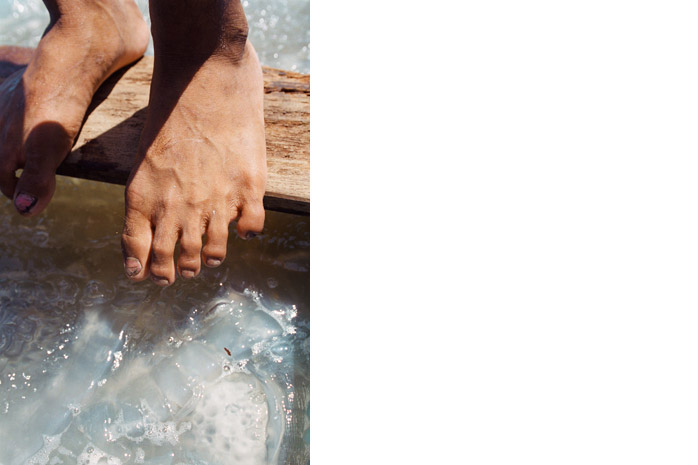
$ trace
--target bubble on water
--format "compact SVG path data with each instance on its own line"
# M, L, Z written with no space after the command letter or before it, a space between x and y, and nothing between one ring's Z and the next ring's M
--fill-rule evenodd
M59 447L60 443L60 435L51 436L43 435L43 443L42 447L25 462L25 465L46 465L49 460L50 454Z
M32 236L32 243L36 246L40 247L44 247L47 245L49 238L49 233L46 231L36 231Z
M77 463L84 465L122 465L123 462L118 457L92 445L86 447L84 451L77 457Z
M298 302L294 286L305 286L294 272L285 272L275 259L304 261L304 257L284 255L305 236L296 232L269 233L262 242L250 245L241 241L240 247L273 247L266 255L248 257L250 271L239 271L240 263L230 263L227 270L196 282L178 282L166 294L148 282L131 284L113 264L121 252L114 225L106 225L103 237L96 233L109 215L98 215L111 208L118 224L122 198L111 207L100 204L97 213L66 215L64 220L51 219L52 210L93 208L62 200L59 192L46 217L51 243L66 244L64 250L37 249L27 237L22 247L12 245L21 234L12 224L12 205L7 203L7 216L0 215L0 245L8 258L0 274L0 437L28 457L42 447L44 437L60 433L60 447L47 454L48 463L92 463L231 463L266 463L279 456L277 463L306 463L307 448L298 446L297 434L287 428L305 385L296 383L296 367L307 363L307 328L300 324L290 302ZM11 452L0 447L0 463L14 463ZM268 279L271 275L278 282L271 293ZM274 215L269 215L269 227L273 229ZM74 237L86 237L85 241L74 242ZM85 452L88 445L95 449L91 454ZM89 231L83 227L92 220Z
M135 459L135 463L140 464L144 463L145 453L143 449L139 447L136 450Z
M120 365L123 358L123 354L122 351L115 351L113 355L113 362L111 370L114 371L118 369Z
M58 281L57 285L59 296L60 301L69 304L74 304L79 293L79 286L73 281L66 278L61 277Z
M32 320L28 318L24 318L15 322L16 329L15 330L15 334L20 337L26 340L32 340L33 336L36 329L36 323Z
M83 305L87 307L106 303L113 298L113 290L107 288L105 284L97 280L90 280L87 284L83 293L82 301Z
M270 349L273 355L282 358L290 354L291 350L291 345L284 341L283 342L279 342L273 345Z

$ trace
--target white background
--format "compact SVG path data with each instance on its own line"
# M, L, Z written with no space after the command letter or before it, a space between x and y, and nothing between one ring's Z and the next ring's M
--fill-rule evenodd
M533 1L421 2L398 0L366 2L314 1L311 6L312 76L312 376L311 448L313 464L696 464L698 456L698 3L683 1Z

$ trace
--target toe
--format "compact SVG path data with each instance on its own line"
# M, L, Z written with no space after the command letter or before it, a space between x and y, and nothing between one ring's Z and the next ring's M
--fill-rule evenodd
M215 215L210 219L206 233L206 243L203 249L203 259L207 267L217 267L225 260L227 243L229 220L221 215Z
M249 239L262 232L265 218L265 212L261 202L260 203L248 204L243 207L240 217L237 223L237 231L240 237L247 239Z
M39 164L30 164L28 160L27 163L16 185L14 193L14 204L18 212L26 216L33 216L44 210L50 201L55 191L55 171L45 168Z
M152 281L161 286L166 286L171 284L175 281L174 250L179 235L177 228L173 225L165 223L156 224L151 251L150 273Z
M55 173L58 166L67 154L72 144L72 139L61 125L54 123L43 123L31 131L24 146L25 158L25 165L14 192L15 207L22 214L26 216L33 216L43 211L50 201L55 191Z
M25 169L15 187L14 204L18 212L26 216L34 216L44 210L49 203L55 191L55 174Z
M127 209L127 214L121 242L124 262L124 269L127 277L133 281L142 281L148 276L150 261L150 253L152 241L153 240L151 223L144 217Z
M201 231L199 228L186 228L182 233L180 240L180 253L177 264L178 271L181 276L185 278L192 278L199 274L201 265L201 260L200 260L202 244Z

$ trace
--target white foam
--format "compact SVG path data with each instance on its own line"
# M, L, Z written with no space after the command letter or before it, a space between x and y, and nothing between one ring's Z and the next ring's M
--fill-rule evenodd
M194 432L194 442L208 447L208 459L215 463L234 463L242 465L255 465L266 462L266 427L268 416L266 397L258 380L249 374L235 373L211 386L193 411L192 416L195 427Z
M77 465L122 465L122 462L119 458L105 452L89 443L77 458Z
M247 292L217 306L169 334L164 331L155 344L139 347L125 343L130 333L137 336L140 329L129 322L126 329L111 323L106 313L95 307L71 331L71 338L62 350L69 357L33 397L0 418L0 442L10 441L15 449L10 453L0 452L0 461L9 465L40 465L68 463L83 465L119 465L127 463L189 463L195 459L202 463L252 465L277 463L288 414L283 404L292 400L291 388L279 385L270 371L293 357L293 320L261 307L256 294ZM34 376L20 372L15 377L34 382ZM159 331L156 327L148 326L148 331Z
M43 441L43 445L40 450L33 455L26 461L26 465L45 465L49 462L49 458L50 454L60 446L60 434L55 436L44 436Z

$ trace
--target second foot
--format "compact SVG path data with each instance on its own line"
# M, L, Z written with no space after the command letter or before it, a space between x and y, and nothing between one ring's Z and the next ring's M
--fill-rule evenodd
M202 266L217 267L226 257L229 224L237 219L237 233L245 239L263 230L265 215L263 201L266 183L266 154L263 111L263 83L261 67L253 49L248 41L241 61L233 61L212 57L184 72L180 66L175 74L165 66L155 68L148 116L141 138L139 164L134 168L126 190L126 217L122 240L125 272L132 281L140 281L150 277L158 286L172 285L178 273L182 278L192 278L199 274ZM181 247L176 264L174 259L177 241Z
M81 6L76 2L70 3L62 14L52 18L52 22L33 53L26 49L15 50L18 59L27 64L26 69L20 67L0 84L0 191L13 200L17 211L26 216L36 215L46 207L54 193L56 169L67 155L79 130L86 111L96 90L108 76L142 56L148 43L148 27L133 0L105 0L100 2L89 2ZM24 171L18 180L15 173L21 167Z

